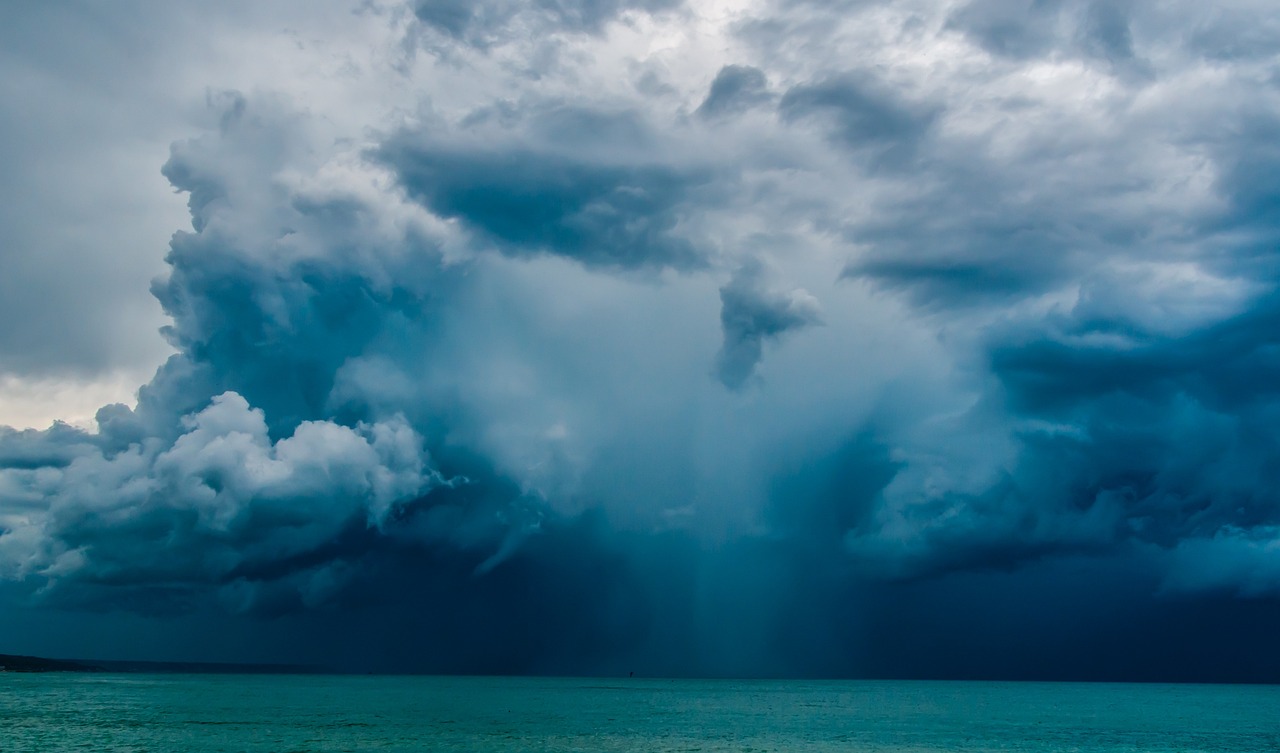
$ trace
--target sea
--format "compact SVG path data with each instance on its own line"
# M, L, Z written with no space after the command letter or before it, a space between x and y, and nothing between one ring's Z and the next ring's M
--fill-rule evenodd
M1245 752L1280 751L1280 686L882 681L786 681L303 675L201 675L80 673L0 674L0 751L7 753L74 751L153 753L356 751L632 751L864 751L918 753L962 751L1117 753L1122 751Z

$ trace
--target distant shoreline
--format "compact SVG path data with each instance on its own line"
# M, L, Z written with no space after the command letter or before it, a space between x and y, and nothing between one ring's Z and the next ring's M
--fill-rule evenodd
M58 660L32 656L0 654L0 671L11 672L86 672L99 671L98 667L84 662L64 660Z
M136 661L86 660L53 659L33 656L0 654L0 672L38 673L43 672L108 672L182 674L315 674L323 671L318 668L300 665L231 663Z

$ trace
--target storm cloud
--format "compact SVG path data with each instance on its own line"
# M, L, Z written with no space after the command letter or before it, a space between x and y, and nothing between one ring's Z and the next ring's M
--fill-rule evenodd
M820 322L819 306L814 298L802 289L787 291L769 289L761 278L765 273L755 264L749 263L735 273L731 281L720 289L721 305L721 321L724 343L717 357L717 377L730 389L741 389L762 358L764 342L780 338L784 333Z
M407 193L440 216L459 220L480 237L509 255L549 253L567 256L589 265L629 268L648 266L686 268L706 264L694 243L679 232L682 217L700 205L693 193L710 179L705 168L673 162L665 165L660 142L636 112L598 112L579 107L556 107L535 114L525 126L531 143L501 144L488 140L480 144L433 143L407 131L396 135L382 148L381 159L394 168ZM470 131L483 131L487 121L501 116L480 111L461 123Z
M184 102L182 136L163 135L154 181L177 192L191 222L147 253L161 275L107 295L77 269L23 252L7 288L57 277L105 312L118 296L160 307L159 367L129 403L107 403L90 422L0 428L0 620L18 653L312 662L352 670L1276 681L1280 663L1272 638L1280 620L1279 295L1276 31L1265 4L1042 2L761 2L728 8L660 2L333 3L295 32L238 6L207 32L159 19L219 50L262 34L279 75L248 79L223 57L190 63L200 95ZM29 302L6 315L0 375L26 390L49 373L114 374L116 361L48 334L87 314L78 307L47 311ZM24 220L21 248L73 247ZM5 53L6 68L53 70L34 50ZM54 152L60 135L20 129L19 137ZM77 34L114 36L94 27L70 9ZM81 244L87 265L115 245Z
M696 111L703 118L713 118L732 114L755 105L765 103L770 99L767 78L761 69L742 65L728 65L720 69L712 82L706 97Z

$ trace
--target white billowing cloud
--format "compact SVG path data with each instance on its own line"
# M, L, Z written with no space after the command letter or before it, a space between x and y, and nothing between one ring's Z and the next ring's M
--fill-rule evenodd
M87 395L102 395L102 402L132 403L135 391L173 351L155 332L167 321L148 288L152 279L165 273L164 250L171 233L189 223L183 199L159 172L171 145L208 126L208 98L226 90L275 93L327 123L329 139L359 139L373 122L401 109L412 83L393 71L403 55L397 44L403 33L392 17L348 0L272 5L234 0L221 4L124 2L105 9L86 4L6 6L0 11L2 145L7 178L0 185L0 265L0 317L13 324L0 331L0 424L44 429L54 420L83 421L93 413ZM66 400L62 385L74 385L86 398Z
M129 582L133 578L221 583L241 567L304 553L334 538L351 523L380 527L402 502L412 501L443 481L431 467L420 437L401 417L348 427L325 421L304 421L288 436L272 442L261 410L252 408L242 396L230 391L214 398L208 407L183 419L183 432L168 448L151 439L118 453L86 452L59 469L4 469L4 500L10 506L20 499L42 499L43 505L9 513L0 543L5 576L20 578L37 575L56 581L84 575L79 570L91 567L94 580Z

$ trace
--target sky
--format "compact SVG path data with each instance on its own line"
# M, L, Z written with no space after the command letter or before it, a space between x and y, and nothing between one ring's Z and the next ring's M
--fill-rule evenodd
M355 671L725 676L1280 681L1280 186L1280 18L1264 0L1138 2L1089 0L411 0L67 2L0 4L0 589L0 645L6 653L109 659L301 663Z

